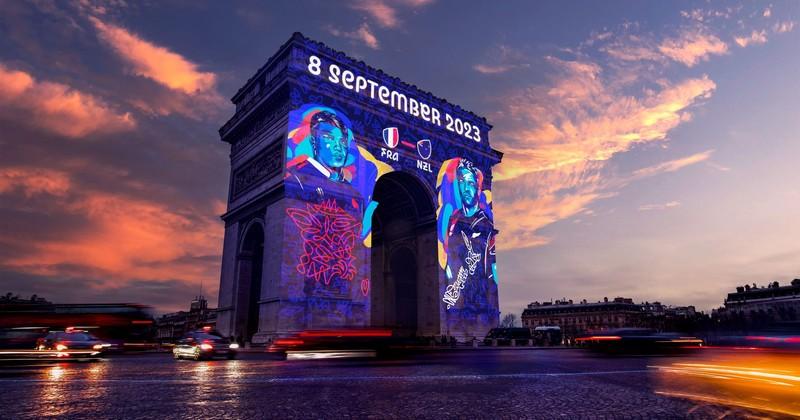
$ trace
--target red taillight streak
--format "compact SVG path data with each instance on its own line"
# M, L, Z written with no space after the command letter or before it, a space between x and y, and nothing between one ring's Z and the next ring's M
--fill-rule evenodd
M621 336L592 336L590 337L585 337L577 338L576 341L616 341L621 340Z
M296 345L300 345L304 344L304 340L294 339L278 339L273 343L276 345L283 345L287 346Z
M304 331L300 333L301 337L392 337L392 330L324 330L322 331Z

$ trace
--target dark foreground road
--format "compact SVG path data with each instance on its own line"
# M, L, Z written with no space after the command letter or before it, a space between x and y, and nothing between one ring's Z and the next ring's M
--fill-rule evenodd
M692 357L597 357L579 350L506 350L453 351L419 355L403 360L347 360L277 361L258 354L242 354L238 361L175 361L167 354L122 356L95 363L77 363L25 368L3 368L0 372L0 405L3 418L38 418L45 417L101 419L106 418L365 418L686 418L735 418L764 415L774 417L780 414L732 407L722 403L671 397L660 392L664 384L653 367L691 361Z

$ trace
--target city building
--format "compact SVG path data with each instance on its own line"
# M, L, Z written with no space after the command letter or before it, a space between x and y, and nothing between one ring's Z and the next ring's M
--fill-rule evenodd
M191 301L189 311L182 311L165 314L156 320L157 334L158 340L162 342L173 342L181 338L188 332L207 327L215 330L217 314L217 310L208 308L207 300L202 296L198 296Z
M521 318L523 326L531 328L542 326L559 326L566 338L574 337L590 332L618 328L650 328L658 330L672 330L696 319L699 314L693 306L669 306L656 302L635 303L631 298L616 297L612 300L605 298L601 302L590 303L585 300L575 304L572 300L558 300L554 302L532 302L523 312Z
M635 304L631 299L618 297L610 301L606 297L603 302L590 303L583 301L577 304L566 300L558 300L553 303L549 302L533 302L523 312L521 318L523 326L533 328L540 326L559 326L565 338L574 337L589 331L626 327L641 327L645 326L646 313L642 305Z
M503 156L489 145L491 125L483 118L296 32L232 97L236 112L219 130L221 141L230 145L230 179L225 222L217 327L222 334L260 345L280 335L308 329L362 327L389 327L397 335L424 337L450 336L460 340L481 337L498 324L499 310L495 247L498 232L494 227L491 189L493 168Z
M716 317L725 323L741 326L787 322L795 322L800 321L800 279L793 279L789 285L782 287L778 281L759 287L755 284L736 287L736 292L729 293L724 303L724 308L718 309L715 313Z

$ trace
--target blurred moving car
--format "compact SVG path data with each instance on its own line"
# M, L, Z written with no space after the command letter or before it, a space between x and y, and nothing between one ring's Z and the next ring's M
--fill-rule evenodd
M173 355L175 359L189 358L194 360L211 359L215 357L224 357L228 359L235 359L239 346L237 343L233 343L211 331L200 330L186 334L175 346L173 350Z
M484 340L484 345L492 345L495 339L498 346L499 345L510 345L512 340L516 340L516 344L523 344L527 345L528 341L534 338L534 337L530 328L524 328L517 327L513 328L492 328L486 336Z
M19 327L15 328L4 328L0 329L0 349L27 349L36 348L39 340L47 334L49 328L43 327Z
M609 330L598 333L577 338L576 342L580 345L591 350L609 353L642 353L679 352L697 349L703 346L703 340L696 337L667 332L658 332L652 329L642 328L623 328Z
M534 328L533 337L534 335L534 344L540 346L551 346L560 345L563 340L563 335L560 326L539 326Z
M269 353L300 354L304 352L310 352L322 359L322 352L331 352L328 356L355 357L367 355L372 358L379 352L384 354L394 348L403 347L404 340L394 337L392 330L376 328L354 328L348 329L308 330L275 339L267 349Z
M58 357L87 358L92 358L99 357L104 350L109 346L102 341L88 332L81 330L68 328L63 331L51 331L46 335L38 340L36 344L36 350L43 351L54 351L58 352Z
M654 376L654 390L657 394L694 401L698 405L712 404L726 407L725 418L800 418L800 353L783 349L749 348L713 348L675 362L649 366ZM757 410L764 413L755 413L751 410Z
M717 335L713 337L712 344L719 347L772 349L796 351L800 350L800 322L796 321L780 322L755 330L750 330L748 334L742 335Z

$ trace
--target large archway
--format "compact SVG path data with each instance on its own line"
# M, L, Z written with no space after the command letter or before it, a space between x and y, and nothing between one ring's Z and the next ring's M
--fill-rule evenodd
M259 305L262 283L264 251L264 231L261 223L253 222L248 226L239 252L238 287L237 297L239 301L237 315L237 338L246 341L250 341L254 334L258 332L259 320Z
M437 296L439 287L435 227L435 212L433 194L422 182L412 175L401 172L392 172L381 177L376 184L372 199L379 203L372 220L371 317L371 325L392 328L398 335L411 336L434 336L439 334L440 316Z

